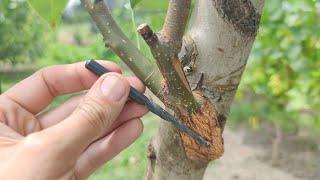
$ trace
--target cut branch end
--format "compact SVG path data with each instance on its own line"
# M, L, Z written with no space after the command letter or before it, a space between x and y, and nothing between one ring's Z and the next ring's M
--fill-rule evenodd
M137 31L143 38L149 46L152 46L156 44L158 40L157 36L154 33L148 24L145 23L138 26Z

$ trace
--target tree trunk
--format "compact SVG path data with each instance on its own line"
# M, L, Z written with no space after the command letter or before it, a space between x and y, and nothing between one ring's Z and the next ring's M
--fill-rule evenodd
M278 166L279 160L280 150L280 146L282 142L283 138L283 135L281 127L275 122L273 122L275 131L275 136L272 143L271 161L272 165L276 166L277 164Z
M184 67L184 70L192 90L196 89L202 92L203 95L211 100L218 112L218 120L223 129L231 105L243 72L253 43L256 35L264 2L264 0L197 0L192 16L189 31L184 35L183 44L179 57ZM146 174L147 179L172 179L176 180L201 179L209 162L202 160L191 160L186 154L181 137L170 123L165 122L161 122L159 126L158 132L152 139L148 149L148 154L149 162Z
M161 101L168 107L173 110L175 114L181 121L204 139L205 143L199 143L185 133L178 131L170 124L163 121L159 126L159 131L153 138L148 149L149 164L146 175L147 179L202 179L209 161L219 158L224 152L222 134L227 116L247 61L258 27L264 0L197 0L190 24L189 32L184 33L188 18L192 0L170 0L166 18L162 30L155 34L147 24L140 25L138 31L149 46L156 61L149 61L130 41L121 30L112 17L104 1L80 0L103 35L106 46L111 48Z

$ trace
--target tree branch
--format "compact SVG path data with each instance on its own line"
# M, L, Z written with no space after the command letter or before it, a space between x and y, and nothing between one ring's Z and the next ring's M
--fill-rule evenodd
M195 111L199 109L199 105L194 98L191 90L182 68L182 66L178 58L178 54L180 51L182 43L182 38L188 17L190 8L190 0L170 0L168 12L163 29L158 33L154 33L151 29L147 24L143 24L139 26L137 30L149 46L152 53L154 57L157 61L157 64L165 80L165 84L166 90L164 91L165 103L171 107L174 108L178 107L183 104L189 110Z
M165 80L165 91L162 93L165 93L165 103L173 108L183 104L187 106L190 110L198 108L198 104L195 100L191 91L188 83L185 76L180 62L178 59L178 54L174 51L172 47L174 46L170 41L166 41L161 34L155 34L147 24L143 24L138 27L138 31L147 43L149 46L152 53L154 57L157 61L158 66Z
M191 2L191 0L170 0L168 9L164 25L162 30L162 34L164 34L170 39L179 41L180 44L184 33L184 32L187 22L190 10Z
M106 5L103 0L81 0L81 2L85 8L89 13L94 21L101 32L103 36L106 47L110 47L128 66L145 84L155 95L162 99L161 87L161 83L163 79L160 72L155 63L152 62L143 55L127 37L116 23L112 17Z

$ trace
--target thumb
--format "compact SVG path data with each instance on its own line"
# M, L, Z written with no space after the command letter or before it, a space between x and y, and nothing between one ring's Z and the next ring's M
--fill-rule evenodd
M114 73L109 73L99 78L72 114L62 122L48 129L46 134L51 137L54 142L58 143L62 151L67 150L69 152L80 154L90 144L103 135L105 131L109 128L118 116L122 109L128 97L130 87L128 83L121 75Z

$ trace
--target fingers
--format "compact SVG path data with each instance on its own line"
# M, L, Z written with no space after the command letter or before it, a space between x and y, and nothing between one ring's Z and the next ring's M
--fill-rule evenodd
M44 114L41 114L38 118L41 125L41 128L44 129L48 128L60 122L66 118L73 112L80 102L84 95L80 95L71 98L61 105L56 108L51 110ZM111 131L116 128L120 125L127 121L135 118L139 118L145 115L148 111L147 107L145 106L132 101L127 101L120 114L116 120L106 132L105 134L109 133Z
M145 87L142 82L142 81L137 78L138 77L133 76L129 76L125 78L127 79L126 80L129 82L130 86L138 90L139 92L144 93L145 91Z
M116 122L113 124L112 125L110 129L113 129L114 125L118 124L122 124L125 121L132 119L139 118L146 114L148 111L147 107L143 105L141 105L137 103L132 101L128 101L122 111L118 117Z
M84 96L84 94L73 97L65 102L61 105L51 110L41 114L37 116L41 125L43 129L47 128L60 122L64 119L68 117L75 109L77 107L81 100ZM117 121L121 121L115 127L127 120L140 117L147 113L147 109L144 105L140 105L131 101L128 101L120 114L120 115L117 120ZM145 87L141 81L136 77L131 76L133 77L125 77L125 79L129 82L130 86L136 88L138 91L143 93L145 91Z
M60 122L69 116L76 108L84 97L86 95L82 94L71 98L66 101L62 104L55 108L46 112L39 114L37 117L38 120L41 125L42 129L45 129L54 125Z
M13 87L2 95L6 97L19 104L31 113L36 114L48 105L52 101L55 96L62 95L87 89L91 87L97 79L96 75L87 70L84 65L84 61L79 63L72 64L66 65L59 65L46 68L42 69L26 79L22 81ZM119 66L111 62L105 61L99 61L102 65L112 71L116 72L120 72Z
M24 109L14 102L0 96L0 122L6 125L16 132L23 136L27 135L29 134L40 130L40 124L33 114L32 114Z
M60 153L68 154L73 157L81 154L85 148L103 134L113 123L121 111L127 99L129 91L129 84L121 75L114 73L108 73L100 78L98 80L89 91L72 114L62 122L45 130L40 132L47 140L51 144L58 144L60 149Z
M75 172L77 179L85 179L97 169L110 160L135 141L139 136L143 129L143 125L140 119L135 119L127 122L118 128L109 135L101 139L89 146L83 154L82 154L77 162Z

